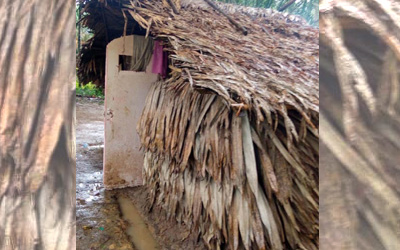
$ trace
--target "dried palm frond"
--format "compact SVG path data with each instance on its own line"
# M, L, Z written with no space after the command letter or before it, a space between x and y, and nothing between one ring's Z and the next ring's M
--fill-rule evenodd
M228 245L233 249L237 249L241 245L247 249L294 249L301 247L308 249L318 249L318 138L310 132L302 142L295 142L290 153L286 147L284 134L286 129L282 118L274 132L267 122L256 124L256 114L244 111L238 118L235 111L229 108L221 97L214 94L202 94L193 90L189 84L182 86L179 91L172 91L174 83L157 82L151 89L138 128L145 152L144 182L150 189L152 206L160 205L172 216L188 225L192 231L199 232L209 249L217 249L224 245ZM289 116L295 119L302 119L298 114Z
M229 247L233 249L318 249L318 137L319 110L318 63L318 30L305 25L301 20L271 11L218 3L218 7L249 32L245 35L222 14L201 1L108 1L104 7L110 24L109 36L114 38L122 35L124 26L131 26L135 33L147 34L163 41L170 56L170 73L165 82L157 82L150 91L137 129L145 152L144 179L151 192L150 206L161 206L168 212L168 216L184 222L193 232L197 233L210 249ZM89 1L86 8L89 16L82 22L96 31L92 43L100 43L104 33L97 11L98 1ZM82 54L79 68L86 73L88 62L86 56L91 57L97 54L89 48ZM125 24L122 11L126 12L129 25ZM171 2L176 7L176 11L171 10Z

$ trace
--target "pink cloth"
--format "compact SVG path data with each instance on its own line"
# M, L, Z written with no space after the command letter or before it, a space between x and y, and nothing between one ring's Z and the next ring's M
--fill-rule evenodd
M159 74L165 79L167 75L168 61L168 53L163 50L163 46L161 45L160 41L155 41L153 56L153 62L152 69L152 73Z

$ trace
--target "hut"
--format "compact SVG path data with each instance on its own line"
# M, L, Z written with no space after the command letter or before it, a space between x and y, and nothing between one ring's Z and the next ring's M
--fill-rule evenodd
M400 36L400 1L359 0L355 1L337 0L337 1L320 1L321 29L320 55L321 137L320 143L321 154L320 163L321 169L320 190L322 198L320 202L321 245L329 249L396 249L400 247L399 215L400 213L399 180L400 120L399 112L400 108Z
M163 52L168 53L166 74L157 74L148 85L147 99L141 104L143 109L135 124L129 124L131 134L136 134L132 127L137 126L138 137L143 151L143 182L150 189L149 208L157 206L166 210L169 217L182 222L211 249L318 249L318 205L319 95L318 78L319 62L318 29L308 26L298 18L270 11L208 1L148 1L111 1L88 1L84 9L87 15L82 22L94 31L94 37L83 47L78 64L78 75L83 82L92 81L100 84L105 81L106 103L114 100L106 98L112 86L108 80L108 68L118 68L113 74L119 77L125 59L121 56L117 65L108 63L109 49L112 40L121 42L121 46L126 48L129 39L142 35L163 47ZM142 72L132 72L139 74L151 73L149 68L142 67ZM154 65L155 54L148 65ZM107 168L105 164L104 174L106 179ZM134 78L130 84L136 87ZM107 158L107 134L105 149Z

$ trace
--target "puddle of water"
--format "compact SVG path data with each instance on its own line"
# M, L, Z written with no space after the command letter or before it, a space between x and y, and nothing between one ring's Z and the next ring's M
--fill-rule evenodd
M119 195L118 200L123 217L130 225L127 230L127 233L130 237L136 249L141 250L155 250L160 249L158 244L153 237L150 231L136 208L133 204L130 199Z

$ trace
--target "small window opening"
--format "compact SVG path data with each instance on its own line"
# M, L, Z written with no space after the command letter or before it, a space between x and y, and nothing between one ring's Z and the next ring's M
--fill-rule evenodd
M120 70L125 71L133 71L132 68L132 56L123 55L119 55L119 66Z

